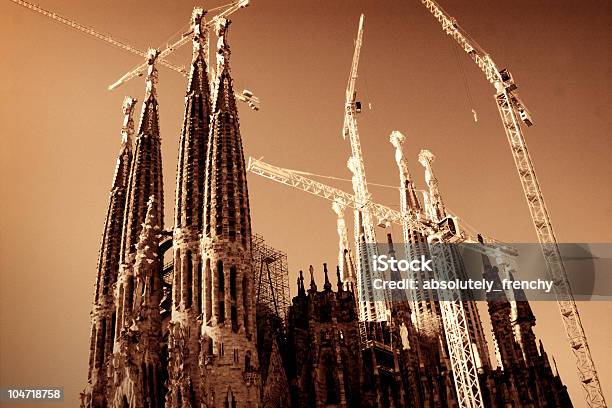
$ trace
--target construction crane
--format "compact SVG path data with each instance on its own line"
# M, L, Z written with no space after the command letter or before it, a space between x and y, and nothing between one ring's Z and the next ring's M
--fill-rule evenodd
M218 19L228 17L240 9L245 8L249 5L250 0L240 0L230 4L221 12L205 23L203 29L208 30L212 27ZM193 32L193 26L189 31L181 35L180 39L168 46L160 52L159 59L164 59L184 45L191 42L191 35ZM109 90L113 90L120 86L129 80L143 75L147 68L146 62L137 66L137 67L125 74L119 79L108 87ZM184 75L188 75L188 73L184 73Z
M450 228L448 223L438 223L405 211L401 212L371 201L366 203L360 202L356 196L336 188L308 178L296 171L275 166L251 157L248 162L247 171L263 177L329 200L334 203L334 210L338 216L342 218L342 211L335 208L349 206L356 209L368 208L371 214L380 220L379 225L384 226L386 221L401 225L403 229L409 229L423 233L427 237L437 279L443 281L449 281L455 278L454 259L449 243L470 243L470 248L484 254L498 258L515 257L519 254L513 248L498 244L495 240L481 236L481 240L488 244L480 246L478 238L472 237L459 230L457 220L453 220L454 228ZM475 353L475 347L470 338L467 315L459 291L445 290L439 293L443 325L454 375L455 386L460 407L472 408L483 407L482 394L480 390ZM341 242L341 247L347 246Z
M370 266L370 260L377 256L376 239L373 221L370 206L365 205L359 209L355 211L355 240L358 244L357 263L358 267L357 282L359 289L359 307L362 320L369 320L384 321L388 320L388 311L386 293L383 300L374 300L372 281L380 277L378 272L374 271ZM353 189L357 202L365 204L370 201L370 194L368 190L363 157L361 148L356 116L361 110L361 103L356 100L356 86L358 67L363 35L364 16L363 13L360 17L358 30L350 73L346 91L344 118L342 134L344 139L349 138L352 154L348 161L347 166L352 173Z
M406 136L395 130L388 139L395 148L395 157L400 177L400 208L405 217L425 218L439 227L437 233L418 236L407 223L402 223L402 232L406 249L406 256L417 257L428 252L434 262L434 275L438 281L449 281L461 276L457 269L458 264L456 260L459 255L448 243L458 241L457 236L454 232L458 224L456 219L448 216L438 188L438 183L431 166L434 157L431 152L424 150L419 154L419 160L425 169L425 179L430 191L424 193L424 212L418 201L402 147ZM438 297L445 338L454 375L453 375L459 407L482 407L483 403L478 374L478 363L487 357L483 348L477 346L484 344L478 340L478 330L470 331L470 321L477 321L477 313L474 302L464 301L459 291L449 290L438 290ZM416 311L423 298L419 290L412 290L412 296ZM428 328L421 316L417 316L417 322ZM420 273L412 272L413 279L419 279Z
M328 200L332 202L337 202L344 207L350 207L357 210L368 206L370 212L378 221L378 226L385 227L387 222L389 222L400 226L406 224L409 228L427 235L431 235L439 231L440 227L436 224L422 218L418 218L404 213L379 203L371 201L364 203L360 202L355 195L304 176L300 171L275 166L260 159L249 157L247 164L247 171L251 173ZM491 256L501 254L505 256L514 257L518 256L517 250L510 246L502 244L498 240L485 236L481 236L484 245L480 245L479 238L468 234L457 227L452 242L469 244L481 253L485 253Z
M528 127L533 125L530 114L517 94L517 87L510 72L506 69L499 70L489 54L481 47L457 24L456 20L447 13L434 0L421 0L421 2L440 23L444 32L453 38L478 66L495 89L495 99L518 173L531 216L547 267L553 283L561 316L571 348L576 358L579 379L585 392L588 406L594 408L607 407L581 320L570 286L549 215L528 149L519 123L521 122Z
M147 59L147 52L117 39L108 34L102 33L94 29L32 3L22 0L9 0L12 2L25 8L40 14L49 18L56 22L102 41L110 45ZM253 110L259 110L260 101L251 91L245 90L241 93L235 93L236 99L246 103ZM156 60L159 64L179 73L185 77L189 75L185 67L176 65L163 58L171 52L166 52L165 56L161 56ZM242 0L237 2L230 4L226 10L218 15L228 15L248 5L249 0ZM109 89L113 89L130 79L137 76L141 76L147 67L146 62L138 66L139 70L138 73L120 82L119 81L109 87ZM184 41L180 45L186 44L191 39L189 35L194 31L192 26L192 30L185 34L180 41ZM213 19L208 25L212 24Z

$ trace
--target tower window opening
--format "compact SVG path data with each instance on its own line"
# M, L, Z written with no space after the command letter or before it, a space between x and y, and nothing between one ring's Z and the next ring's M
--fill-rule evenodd
M225 285L224 278L225 278L223 270L223 263L220 259L217 264L218 289L219 293L222 294L224 293Z
M225 321L225 302L223 301L219 301L219 311L218 322L221 323Z
M237 292L236 279L237 271L236 273L236 268L237 267L234 266L230 267L230 293L232 300L236 300Z
M196 302L196 311L198 314L202 313L202 261L198 262L197 271Z
M206 261L205 274L205 286L206 290L205 294L206 298L205 315L206 323L208 323L212 316L212 288L211 265L211 261L207 257Z
M186 276L186 292L184 297L185 309L192 307L192 297L193 275L193 262L192 253L189 249L186 253L186 261L187 265Z

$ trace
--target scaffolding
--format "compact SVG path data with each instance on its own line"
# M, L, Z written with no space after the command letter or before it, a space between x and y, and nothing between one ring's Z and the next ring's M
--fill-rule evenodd
M290 296L288 278L288 273L287 254L266 244L264 238L260 235L254 233L252 241L253 264L255 271L256 296L257 308L259 312L270 313L278 318L282 324L286 324L287 310L290 304Z

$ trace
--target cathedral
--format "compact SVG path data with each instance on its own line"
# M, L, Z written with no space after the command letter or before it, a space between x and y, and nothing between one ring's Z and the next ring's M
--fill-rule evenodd
M81 395L81 407L153 408L334 407L461 407L468 406L457 388L438 301L424 299L418 302L394 299L387 321L364 321L360 319L358 286L348 277L357 275L349 250L336 268L322 265L324 280L317 283L313 267L298 276L296 293L284 319L256 302L251 222L244 153L230 68L229 19L218 18L216 61L212 84L209 80L202 9L193 11L193 53L186 93L184 117L179 146L173 226L165 228L156 62L159 52L149 51L145 93L137 129L133 118L137 100L125 98L121 145L111 189L98 264L93 305L87 383ZM511 299L501 290L488 295L486 301L492 327L497 365L491 362L478 309L473 301L464 302L475 356L480 399L477 407L572 407L569 394L533 331L536 320L528 303L518 290ZM403 204L414 207L420 205L408 176L403 181ZM498 268L482 256L484 277L501 285ZM413 244L428 242L421 232L414 231L406 237ZM388 235L388 254L394 255L393 239ZM164 255L171 255L172 263L164 264Z

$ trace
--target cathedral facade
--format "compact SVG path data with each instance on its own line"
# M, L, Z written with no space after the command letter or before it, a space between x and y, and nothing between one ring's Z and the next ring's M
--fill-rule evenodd
M438 305L431 301L412 305L405 299L392 302L388 322L360 322L355 285L340 276L355 276L349 253L334 272L323 266L324 281L316 283L312 266L306 279L301 271L297 283L298 290L284 320L256 304L250 210L241 134L229 62L228 20L218 19L215 76L210 85L202 25L203 11L197 8L193 15L193 54L185 101L185 112L179 146L173 228L165 230L161 146L157 92L156 50L149 52L145 94L137 130L133 118L136 100L126 97L121 142L101 246L93 304L88 379L81 397L81 407L153 408L204 407L214 408L271 407L460 407ZM479 358L478 372L484 407L572 407L566 388L551 366L544 348L532 332L536 321L527 301L510 301L503 293L487 298L498 360L496 369L490 362L477 307L466 305ZM498 270L483 257L486 279L499 280ZM403 182L410 205L419 205L408 178ZM416 232L408 237L413 242L427 242ZM164 253L171 251L172 263L164 265ZM393 244L389 236L389 253L393 255Z

